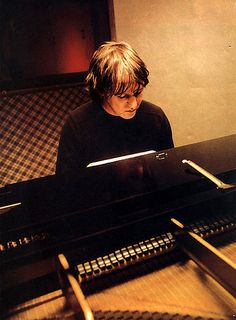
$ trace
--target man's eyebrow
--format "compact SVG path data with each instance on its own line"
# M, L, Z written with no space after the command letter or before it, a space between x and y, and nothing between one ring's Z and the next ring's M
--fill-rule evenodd
M124 93L120 94L118 94L115 96L122 97L128 97L132 96L132 94Z
M141 87L139 87L131 93L126 93L125 91L121 93L118 93L114 94L115 96L122 97L127 97L134 96L140 94L143 90L145 88Z

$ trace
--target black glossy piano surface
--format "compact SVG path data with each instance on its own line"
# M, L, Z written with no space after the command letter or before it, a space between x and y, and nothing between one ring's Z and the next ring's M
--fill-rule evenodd
M20 289L28 294L27 301L37 296L39 283L43 283L42 295L33 302L34 308L45 306L58 300L62 311L63 299L56 280L54 257L61 252L67 257L97 317L128 319L161 319L165 314L166 319L189 319L230 319L235 312L235 300L210 277L203 272L181 252L175 240L175 231L169 220L173 217L178 219L188 228L209 241L236 263L235 237L236 197L235 188L220 191L213 183L193 169L182 163L182 159L190 159L227 183L236 184L236 135L226 137L153 153L143 156L86 169L84 173L66 180L52 176L6 186L1 189L1 277L2 289L1 298L5 317L9 319L28 319L24 312L27 304L23 298L18 301ZM29 319L51 319L72 317L70 313L62 316L60 312L44 314L41 309L37 315L28 313ZM23 303L16 310L12 306L12 296L16 303ZM48 290L46 284L49 280L50 284Z

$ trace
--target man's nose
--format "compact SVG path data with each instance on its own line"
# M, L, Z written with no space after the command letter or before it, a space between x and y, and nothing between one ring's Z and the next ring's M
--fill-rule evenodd
M129 97L128 103L130 108L135 109L137 106L137 98L134 96L130 96L132 97Z

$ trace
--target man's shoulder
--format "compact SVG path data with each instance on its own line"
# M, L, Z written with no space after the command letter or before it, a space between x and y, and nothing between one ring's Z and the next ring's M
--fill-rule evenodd
M69 113L69 117L71 120L75 120L77 122L82 122L86 121L91 118L91 115L95 113L98 108L98 107L95 102L91 101L89 101L79 106L75 109Z
M164 114L164 113L161 107L158 106L154 104L147 101L143 100L140 107L141 107L140 110L143 113L148 115L150 114L152 116L163 116Z
M96 103L92 101L89 101L83 104L82 104L68 114L67 121L74 123L78 124L77 125L86 123L91 121L96 118L96 114L99 113L100 106Z

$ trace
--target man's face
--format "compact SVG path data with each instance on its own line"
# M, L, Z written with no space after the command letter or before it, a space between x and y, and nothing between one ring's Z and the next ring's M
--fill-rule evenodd
M134 117L141 103L143 95L143 88L141 88L137 93L135 89L131 88L130 88L121 95L114 95L107 100L104 104L103 107L105 111L112 115L122 117L120 118L126 119L130 119Z

